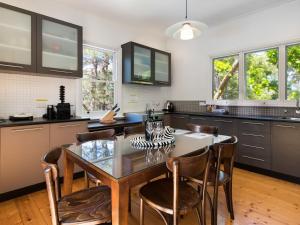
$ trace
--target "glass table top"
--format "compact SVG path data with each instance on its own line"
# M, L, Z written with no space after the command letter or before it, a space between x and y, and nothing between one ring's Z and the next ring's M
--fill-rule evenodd
M133 174L159 164L165 163L166 159L170 157L177 157L186 155L216 143L220 143L231 138L228 136L219 135L216 137L212 135L200 133L194 133L180 131L176 131L175 136L176 142L172 145L156 149L136 149L131 146L130 140L138 135L129 136L125 139L122 135L115 140L101 140L91 141L80 144L74 144L66 148L78 156L83 160L92 164L116 179L119 179Z

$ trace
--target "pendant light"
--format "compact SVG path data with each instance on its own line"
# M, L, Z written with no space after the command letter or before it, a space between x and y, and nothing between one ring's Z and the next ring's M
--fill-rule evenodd
M185 20L177 23L170 26L166 29L165 34L169 37L176 39L183 40L189 40L194 39L198 37L202 34L203 30L207 28L207 25L203 23L198 21L188 20L187 13L187 0L186 1L186 9Z

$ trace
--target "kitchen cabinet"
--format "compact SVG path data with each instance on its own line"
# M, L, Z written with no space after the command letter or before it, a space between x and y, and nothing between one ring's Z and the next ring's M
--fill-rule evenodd
M29 11L18 8L4 4L5 3L0 3L0 28L1 32L0 39L0 69L3 70L19 71L28 72L36 72L36 18L35 14Z
M82 121L80 122L72 122L62 123L50 124L50 148L51 150L57 148L58 148L63 145L70 144L77 142L76 135L76 134L81 133L88 132L88 125L86 121ZM60 174L62 177L63 173L63 168L62 157L59 162ZM75 172L78 172L82 170L82 169L76 166L75 167Z
M44 125L36 125L1 128L1 137L0 160L0 193L2 193L25 187L31 185L39 183L44 181L41 165L40 166L41 158L49 149L49 124Z
M300 147L299 143L300 137L300 124L294 123L273 122L271 127L271 131L272 135L271 134L272 157L272 170L280 173L297 177L300 177Z
M73 77L82 77L82 27L42 15L38 15L37 18L37 72L40 73L50 74Z
M173 114L170 118L170 125L172 128L183 129L187 129L187 126L186 125L189 121L189 117L185 115L179 115Z
M0 27L1 31L0 42L0 70L26 72L31 74L36 73L36 75L56 76L72 78L78 78L82 77L82 27L52 18L32 12L15 7L0 2Z
M166 86L170 85L171 77L171 57L170 53L164 52L147 46L132 42L127 43L122 45L122 71L123 83L130 84L156 85L159 86Z
M255 167L267 169L271 169L271 159L270 136L270 122L266 121L244 120L240 120L238 123L238 136L239 140L238 153L238 162Z

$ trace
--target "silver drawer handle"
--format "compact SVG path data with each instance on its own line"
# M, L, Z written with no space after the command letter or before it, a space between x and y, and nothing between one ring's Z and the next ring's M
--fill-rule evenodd
M186 117L180 116L174 116L174 118L186 119L184 118Z
M252 148L261 149L265 149L262 147L256 146L244 144L241 145L243 146Z
M24 68L24 66L14 65L4 64L0 64L0 66L8 67L15 68Z
M243 136L249 136L260 137L264 138L264 135L260 135L248 133L242 133Z
M216 122L221 122L228 123L232 123L232 121L226 120L213 120Z
M36 128L32 128L18 129L13 130L13 132L21 132L32 131L36 131L41 130L44 128L42 127L38 127Z
M296 129L296 127L295 126L283 125L274 125L277 127L285 128L289 128Z
M244 158L246 158L258 161L264 162L265 160L257 158L244 155L241 156Z
M153 82L141 81L131 81L131 83L140 84L153 84Z
M189 118L192 120L207 120L205 118L201 118L201 117L198 118L194 117Z
M264 125L264 123L252 122L241 122L244 124L257 125Z
M71 125L62 125L58 127L60 128L64 128L73 127L77 127L81 125L82 124L73 124Z
M62 73L68 74L72 74L74 72L68 71L56 70L53 69L49 71Z

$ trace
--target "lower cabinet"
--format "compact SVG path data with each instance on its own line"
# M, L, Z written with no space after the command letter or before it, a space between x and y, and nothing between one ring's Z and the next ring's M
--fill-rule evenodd
M31 185L42 182L44 179L41 166L40 164L42 156L49 150L49 124L43 125L26 126L3 128L1 130L1 138L0 171L0 193L2 193L25 187Z
M189 117L185 115L171 115L169 123L170 123L171 127L179 129L187 129L187 126L186 125L189 121Z
M297 177L300 177L300 124L294 123L285 123L273 122L271 129L272 137L271 135L272 155L272 170L280 173Z
M40 162L43 155L51 149L58 147L65 144L70 144L76 142L76 134L87 131L87 121L82 121L80 122L72 122L64 123L46 124L25 126L21 126L2 128L0 130L1 143L0 148L0 194L36 184L44 181L44 178ZM75 171L79 171L78 167Z

